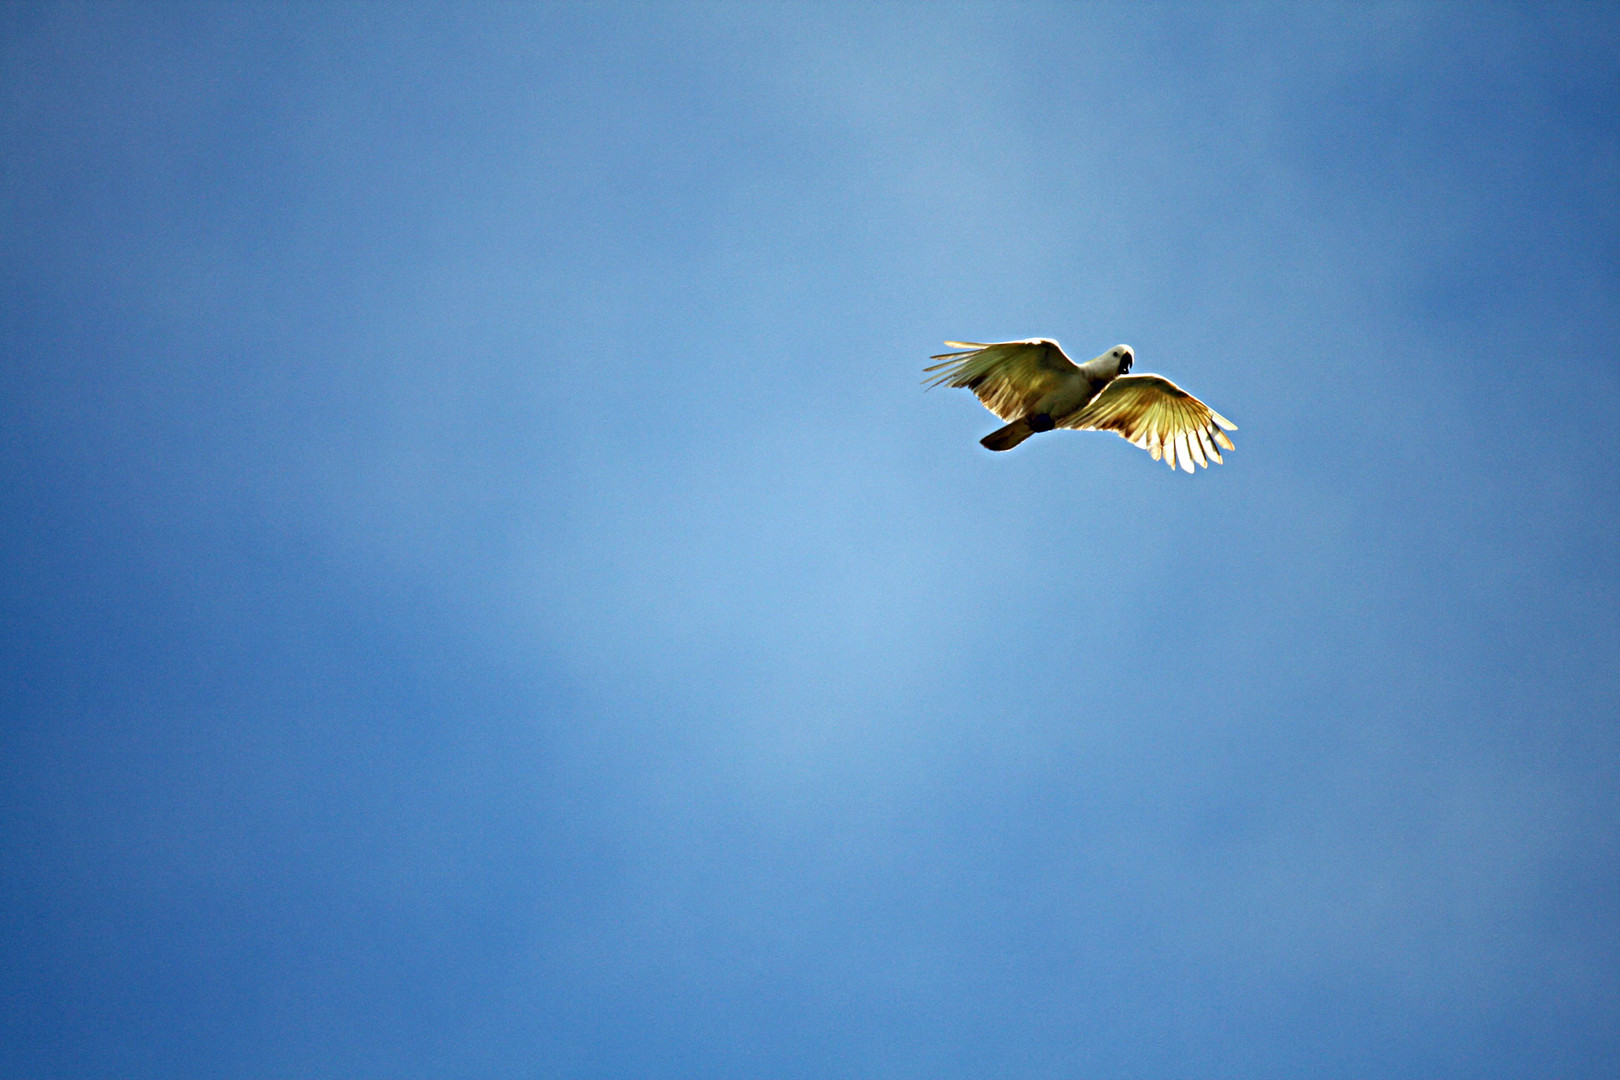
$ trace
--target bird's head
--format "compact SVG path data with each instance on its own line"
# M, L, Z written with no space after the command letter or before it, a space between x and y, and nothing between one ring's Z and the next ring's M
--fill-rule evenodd
M1118 362L1118 374L1123 375L1130 371L1134 360L1133 350L1128 345L1119 345L1112 350Z

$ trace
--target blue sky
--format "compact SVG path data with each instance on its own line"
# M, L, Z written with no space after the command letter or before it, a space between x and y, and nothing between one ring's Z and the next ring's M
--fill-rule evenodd
M33 1077L1611 1077L1620 1063L1620 472L1606 437L1620 402L1620 24L1611 7L1476 6L22 5L0 14L0 409L0 643L0 1073ZM921 390L921 368L943 340L1054 336L1079 360L1121 343L1239 424L1226 464L1186 477L1112 436L1059 432L992 456L976 440L999 423L962 391Z

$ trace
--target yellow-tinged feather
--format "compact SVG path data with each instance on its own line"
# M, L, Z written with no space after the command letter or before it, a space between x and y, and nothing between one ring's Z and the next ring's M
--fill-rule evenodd
M1172 468L1196 473L1196 467L1224 461L1217 447L1236 449L1224 432L1238 430L1236 425L1164 377L1145 374L1118 376L1085 405L1066 415L1052 414L1057 427L1087 430L1111 430ZM1078 367L1049 338L997 343L945 342L956 350L931 357L938 362L924 370L932 376L924 382L929 386L946 385L971 389L985 406L1003 420L1014 422L1026 419L1037 408L1052 409L1054 401L1075 400L1086 390Z
M1093 401L1072 415L1057 420L1060 427L1088 430L1111 430L1173 467L1195 472L1197 464L1208 467L1210 461L1223 462L1215 446L1234 448L1219 427L1235 430L1235 425L1165 378L1149 374L1120 376L1103 389Z
M947 345L965 346L964 351L940 354L931 359L942 361L924 370L939 373L925 382L929 386L946 385L972 389L984 405L1004 421L1023 419L1045 397L1078 376L1079 370L1055 342L1045 339L1031 339L1024 341L978 344L949 341Z

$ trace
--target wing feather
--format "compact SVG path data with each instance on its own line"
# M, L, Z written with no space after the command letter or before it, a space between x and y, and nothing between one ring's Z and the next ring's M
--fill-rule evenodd
M939 372L924 383L930 387L943 385L970 388L988 409L1004 421L1021 419L1032 411L1037 402L1078 373L1079 369L1063 352L1058 343L1048 338L1000 343L944 342L960 351L939 354L930 358L941 362L926 368L925 373Z
M1187 447L1191 452L1192 458L1199 466L1207 468L1208 462L1203 451L1202 440L1198 437L1200 433L1197 428L1184 433L1181 437Z
M1112 381L1090 404L1059 422L1065 428L1114 431L1133 444L1147 450L1155 460L1163 460L1172 468L1179 466L1189 473L1197 471L1194 463L1207 467L1210 458L1219 464L1223 460L1214 447L1235 448L1223 431L1237 431L1237 426L1165 378L1153 374L1124 375Z

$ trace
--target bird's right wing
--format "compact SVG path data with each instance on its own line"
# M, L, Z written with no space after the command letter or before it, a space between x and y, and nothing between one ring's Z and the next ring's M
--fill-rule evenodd
M941 372L925 382L928 386L945 385L970 388L987 408L1003 420L1021 419L1034 409L1035 404L1080 370L1051 339L1030 339L1000 343L944 342L961 350L930 357L942 362L926 368L926 372Z
M1179 463L1186 472L1195 472L1194 463L1207 466L1209 457L1219 464L1222 460L1215 444L1230 450L1235 447L1221 429L1235 431L1237 426L1168 380L1153 374L1122 375L1108 384L1086 407L1059 422L1061 427L1086 430L1112 430L1137 446L1148 450L1156 461L1162 457L1173 469Z

